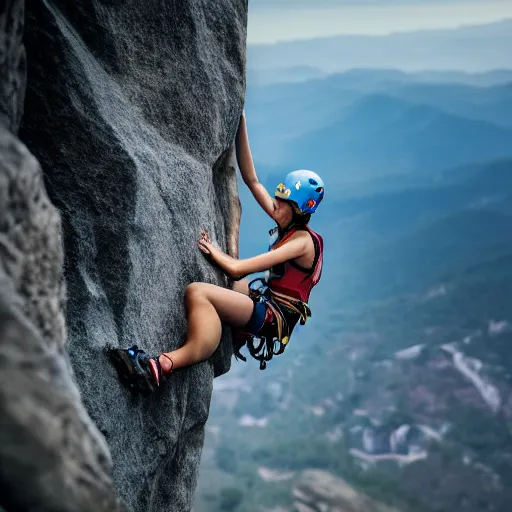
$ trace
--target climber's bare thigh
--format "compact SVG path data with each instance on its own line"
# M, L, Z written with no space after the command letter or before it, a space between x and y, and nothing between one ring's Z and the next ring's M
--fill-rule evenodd
M248 279L244 279L239 281L235 281L233 284L233 290L239 293L241 293L245 295L249 295L249 291L248 284L249 286L249 281Z
M253 311L254 303L247 295L215 285L207 283L194 283L187 288L187 302L190 301L189 304L195 300L199 301L205 298L213 305L221 321L235 327L244 327L250 319Z

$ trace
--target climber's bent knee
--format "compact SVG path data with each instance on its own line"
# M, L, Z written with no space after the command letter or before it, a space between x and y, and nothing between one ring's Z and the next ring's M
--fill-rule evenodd
M193 282L189 284L188 283L185 293L186 297L188 295L193 295L200 294L204 289L206 284L208 283L197 282Z
M215 309L221 321L236 327L242 327L246 325L251 317L254 305L253 302L247 295L215 285L207 283L192 283L187 286L185 297L188 309L206 299Z
M192 302L199 300L197 299L205 298L205 292L204 285L208 283L194 282L188 285L185 291L185 301L188 307Z

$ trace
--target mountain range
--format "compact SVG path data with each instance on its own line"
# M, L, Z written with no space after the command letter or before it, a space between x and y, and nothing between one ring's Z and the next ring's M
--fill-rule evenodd
M512 45L512 20L505 20L498 22L465 26L455 29L440 29L398 33L380 36L350 35L268 44L252 45L248 47L248 64L251 69L264 69L291 68L299 66L312 66L329 73L355 68L397 68L406 71L420 71L432 69L443 71L463 70L473 72L501 68L510 69L512 65L512 56L509 49Z
M321 472L325 481L340 479L381 505L402 512L503 512L512 508L512 350L512 204L511 83L451 74L451 79L435 81L442 73L417 74L365 69L332 75L249 87L246 108L250 136L260 178L270 192L283 174L293 168L310 166L326 180L326 198L310 223L325 239L324 273L310 300L313 315L305 327L298 328L284 354L271 361L263 373L255 362L234 363L230 373L216 381L196 503L198 510L295 511L301 479L312 470ZM266 229L273 227L240 181L242 206L241 258L266 251ZM330 510L315 489L302 500L312 510Z
M285 169L310 167L327 176L335 186L395 175L407 175L436 171L462 164L488 160L512 155L512 83L487 86L446 83L442 84L417 82L413 74L407 82L406 75L377 71L359 70L304 82L249 87L246 107L250 135L256 162L263 178L270 174L282 173Z

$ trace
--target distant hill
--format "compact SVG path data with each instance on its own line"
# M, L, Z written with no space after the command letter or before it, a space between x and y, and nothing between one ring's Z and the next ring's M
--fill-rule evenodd
M355 70L321 79L292 84L277 84L249 88L246 106L251 142L256 163L266 176L274 169L310 166L335 177L330 183L342 183L380 179L384 188L394 184L407 174L404 179L411 180L411 174L424 171L434 172L442 168L511 155L512 84L484 87L461 84L429 84L415 82L414 77L400 72Z
M494 125L490 123L449 114L435 107L415 104L383 95L370 95L356 102L332 125L300 137L285 144L285 160L279 163L288 164L291 168L302 167L321 169L333 184L361 180L393 173L430 172L464 163L484 161L493 157L512 156L512 130Z
M427 266L434 261L433 253L446 242L447 237L484 248L502 242L512 244L512 233L507 225L512 213L512 159L452 170L444 173L444 183L434 186L343 200L324 204L324 217L313 220L315 226L331 244L332 254L337 254L338 266L330 270L344 282L346 278L361 288L370 292L377 289L377 275L382 274L384 280L393 279L392 274L395 267L401 272L405 272L404 255L418 250L417 257L406 258L405 263L416 265L417 274L407 274L407 282L413 285L424 276ZM450 256L443 253L443 257L432 266L428 277L450 266ZM423 262L422 257L428 257L430 262ZM466 260L460 252L460 260Z
M475 87L459 84L408 84L392 89L388 89L388 93L399 98L418 103L422 103L437 107L448 113L495 123L507 127L512 127L512 82L491 87Z
M249 86L270 85L280 83L293 83L307 80L322 79L343 75L347 79L352 78L353 85L364 86L366 78L373 80L377 74L381 80L395 83L442 84L459 84L483 87L487 87L512 83L512 69L496 69L480 72L471 72L451 70L443 71L436 70L409 72L391 68L363 68L357 67L342 71L327 73L313 66L296 66L298 67L260 68L249 68L247 80Z
M360 259L356 269L352 268L340 279L350 291L352 300L379 298L416 289L422 286L426 286L441 275L445 270L457 265L475 264L480 260L482 253L492 253L494 249L498 252L504 247L512 251L512 238L511 234L512 216L489 210L468 210L451 214L390 244L384 244L372 253ZM354 288L350 289L353 282Z
M313 66L298 66L294 67L261 69L247 69L247 82L252 85L250 86L283 83L293 83L326 77L326 73L319 69Z
M432 184L423 188L409 188L405 190L325 202L322 207L326 212L329 222L320 222L319 229L325 232L326 238L341 239L341 246L347 239L348 252L354 252L354 239L364 240L363 249L373 240L377 243L385 243L438 219L455 211L484 208L508 213L512 202L512 159L456 168L442 173L442 179L436 180L437 185Z
M496 69L483 72L472 73L461 71L428 71L418 72L413 75L413 79L417 82L434 83L456 83L482 87L487 86L500 85L512 83L512 69Z
M447 71L459 70L472 71L485 71L493 69L512 69L512 19L500 22L442 30L429 30L406 33L398 33L386 36L342 36L280 43L271 45L251 45L248 49L248 64L250 68L261 69L302 66L313 66L330 73L355 68L396 68L406 71L420 71L432 69Z

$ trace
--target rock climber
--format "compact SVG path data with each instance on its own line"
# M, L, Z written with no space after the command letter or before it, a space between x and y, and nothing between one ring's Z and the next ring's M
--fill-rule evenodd
M123 382L139 391L153 391L161 385L164 377L176 370L209 359L220 343L223 323L234 328L235 355L245 361L239 350L246 345L250 354L259 361L262 370L273 356L283 352L297 323L304 324L311 313L307 303L312 289L320 280L323 260L323 239L309 227L309 220L324 197L324 183L318 175L308 170L297 170L289 173L277 186L273 199L258 179L251 154L244 113L242 114L236 137L236 155L242 178L261 207L278 224L270 231L271 243L268 252L251 258L237 259L226 254L212 243L207 232L202 230L197 247L234 282L232 290L208 283L194 282L187 286L185 296L187 319L187 339L181 348L155 356L149 355L135 345L127 349L109 348L109 355ZM265 278L257 278L251 281L241 278L266 270Z

